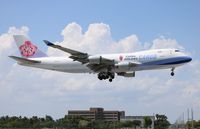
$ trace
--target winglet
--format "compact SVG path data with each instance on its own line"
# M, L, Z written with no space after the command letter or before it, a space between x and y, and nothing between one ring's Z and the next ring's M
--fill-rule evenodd
M46 45L49 46L53 46L55 45L51 42L47 40L43 40Z

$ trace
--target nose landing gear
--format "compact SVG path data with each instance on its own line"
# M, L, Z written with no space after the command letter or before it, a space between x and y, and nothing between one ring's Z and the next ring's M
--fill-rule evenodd
M172 68L171 71L171 76L174 76L174 69L176 68Z

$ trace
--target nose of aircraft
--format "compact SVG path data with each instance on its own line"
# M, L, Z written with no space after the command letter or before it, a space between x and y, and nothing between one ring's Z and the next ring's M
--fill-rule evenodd
M192 58L188 55L185 53L181 52L181 54L183 58L182 57L183 60L182 61L186 63L190 62L191 60L192 62Z
M189 56L185 56L185 60L184 58L185 62L189 62L193 59Z

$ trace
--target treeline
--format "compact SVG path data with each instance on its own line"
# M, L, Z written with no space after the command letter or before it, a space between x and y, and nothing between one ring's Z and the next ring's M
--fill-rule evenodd
M152 123L152 121L150 117L144 117L144 124L143 126L140 120L126 121L120 121L110 122L99 120L89 120L82 117L72 117L66 116L63 118L56 120L55 120L50 116L46 115L44 118L40 118L36 116L30 117L32 118L23 117L19 116L21 117L12 116L14 117L5 116L1 117L0 120L0 128L32 128L36 129L47 128L68 129L91 129L89 128L96 129L111 129L116 128L114 129L127 128L135 128L144 126L146 128L151 127ZM165 129L171 124L167 121L166 117L162 117L162 115L157 115L157 116L159 119L156 118L155 123L155 129Z
M196 121L194 119L192 123L192 121L188 121L186 124L186 126L188 129L192 129L192 124L195 129L200 129L200 120Z
M14 117L4 116L0 118L0 128L46 128L44 127L49 128L51 128L55 126L56 121L53 120L51 116L47 116L44 118L39 118L36 116L31 117L31 118L24 117L18 116L20 117L12 116Z

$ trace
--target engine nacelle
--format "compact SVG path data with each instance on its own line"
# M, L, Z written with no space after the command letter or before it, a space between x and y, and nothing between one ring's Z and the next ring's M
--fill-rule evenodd
M89 56L88 60L89 58L89 63L92 64L98 64L102 63L102 57L100 56Z
M116 68L121 69L127 70L130 69L131 65L129 62L119 62L121 63L115 64L115 66Z
M135 72L122 72L120 73L116 73L120 76L129 77L135 77Z

